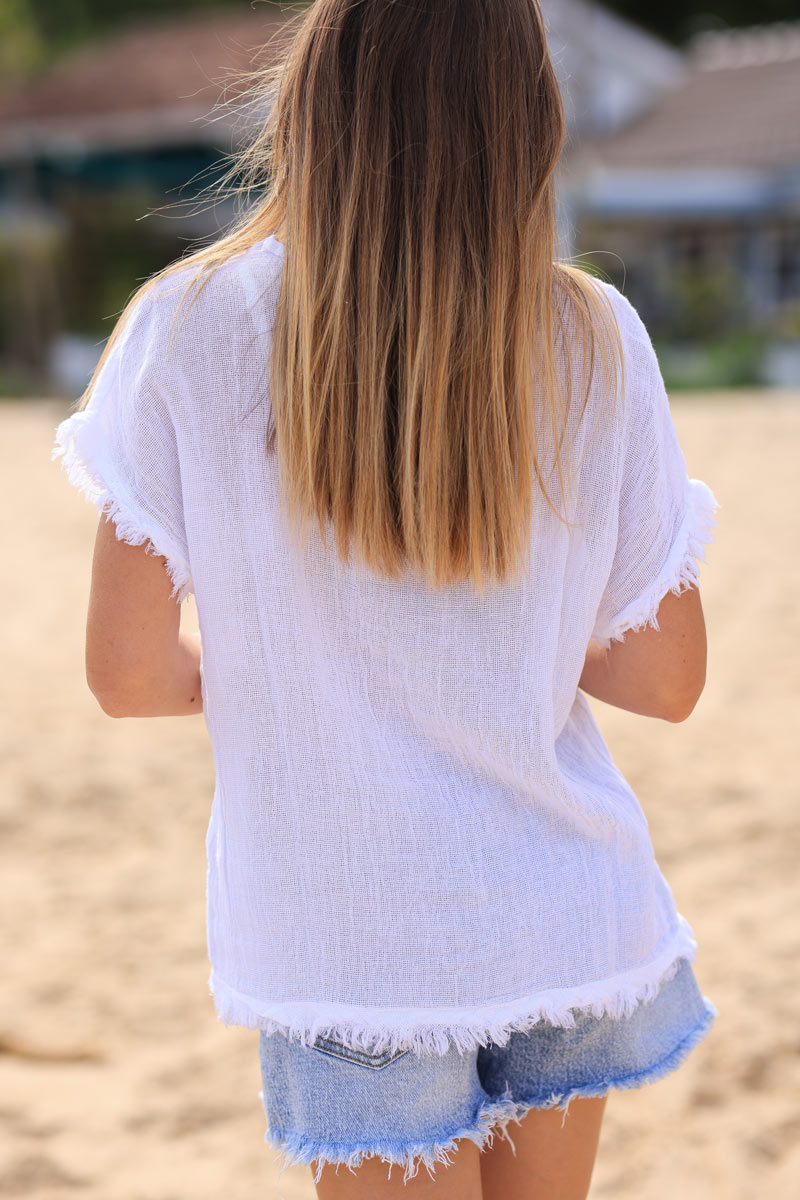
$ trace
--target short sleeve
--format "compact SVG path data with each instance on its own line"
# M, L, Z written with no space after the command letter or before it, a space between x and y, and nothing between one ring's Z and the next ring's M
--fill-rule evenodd
M618 294L618 315L623 336L627 382L621 467L619 478L617 538L611 569L598 610L592 638L606 649L613 640L624 640L624 633L650 626L658 629L657 610L667 592L677 593L698 583L699 562L705 562L704 546L712 542L718 503L707 483L688 476L657 357L647 331L632 306Z
M133 545L147 544L147 551L165 558L174 598L180 602L193 591L183 511L179 447L174 418L179 398L180 373L170 355L168 344L175 304L165 304L157 286L136 299L97 377L86 407L72 414L57 427L51 459L60 459L71 484L115 522L117 538Z

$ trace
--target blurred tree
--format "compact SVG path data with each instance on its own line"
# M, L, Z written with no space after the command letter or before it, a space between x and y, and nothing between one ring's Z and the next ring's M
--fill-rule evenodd
M37 66L41 60L44 52L44 45L33 12L32 0L0 0L0 79L11 80L20 75L25 75Z
M30 9L41 37L53 49L61 49L138 16L155 16L176 13L219 9L224 7L257 8L263 0L252 3L248 0L127 0L122 7L118 0L10 0L11 4L19 3ZM1 6L7 0L0 0Z
M641 0L603 0L605 6L643 27L673 42L681 44L697 33L707 30L800 19L800 6L797 0L707 0L698 4L696 0L651 0L646 4Z

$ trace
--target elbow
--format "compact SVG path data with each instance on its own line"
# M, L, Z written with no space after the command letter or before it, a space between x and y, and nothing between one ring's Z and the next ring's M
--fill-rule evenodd
M117 693L108 692L95 688L90 685L90 689L102 711L108 716L114 718L121 718L130 715L130 706L125 703L124 698Z
M102 711L108 716L116 719L136 715L137 709L136 695L133 689L124 687L118 679L111 683L106 679L99 678L87 672L87 685Z
M670 723L676 724L686 721L693 711L696 705L696 701L692 704L675 704L671 707L665 709L661 714L662 719Z
M675 689L667 696L662 698L662 710L659 715L665 720L671 723L681 723L687 720L694 710L705 687L705 671L701 678L688 681L681 687Z
M146 670L146 663L122 663L117 660L110 661L90 652L88 647L85 662L85 677L87 685L102 711L108 716L116 719L141 715L146 709L147 700L152 687L152 681Z

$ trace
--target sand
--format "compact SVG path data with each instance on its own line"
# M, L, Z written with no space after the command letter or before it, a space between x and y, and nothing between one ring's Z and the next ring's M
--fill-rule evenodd
M275 1153L264 1142L256 1032L219 1024L207 988L204 839L213 788L212 758L202 717L115 721L103 714L83 682L83 639L95 514L48 456L52 434L68 405L45 401L0 404L3 582L0 849L4 975L0 1007L0 1196L99 1200L252 1200L253 1196L308 1200L315 1194L307 1168L285 1171L276 1187ZM661 866L699 941L696 976L720 1014L711 1035L675 1074L647 1088L615 1093L609 1102L592 1189L592 1199L795 1200L800 1183L800 1034L797 963L800 938L798 679L800 635L800 507L795 483L800 441L800 394L676 397L672 406L691 474L709 481L723 507L701 586L709 631L709 683L692 718L680 725L644 720L592 702L615 759L640 796Z

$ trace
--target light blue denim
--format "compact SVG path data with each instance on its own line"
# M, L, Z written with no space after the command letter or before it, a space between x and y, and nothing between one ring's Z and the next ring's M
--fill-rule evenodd
M718 1010L701 994L690 960L681 959L677 971L650 1001L640 1003L631 1016L598 1018L575 1010L575 1027L554 1026L542 1019L526 1032L512 1032L505 1046L492 1043L463 1053L454 1044L446 1054L419 1054L409 1049L372 1055L321 1035L308 1047L282 1033L260 1033L259 1048L263 1091L259 1093L267 1116L266 1142L281 1152L281 1167L316 1162L315 1182L319 1180L325 1163L343 1164L353 1171L369 1155L404 1167L404 1182L415 1175L421 1162L432 1176L435 1162L448 1163L459 1139L467 1138L484 1148L498 1131L513 1145L506 1128L511 1119L518 1123L531 1108L567 1108L573 1097L604 1096L613 1088L639 1087L657 1080L676 1069L709 1031Z

